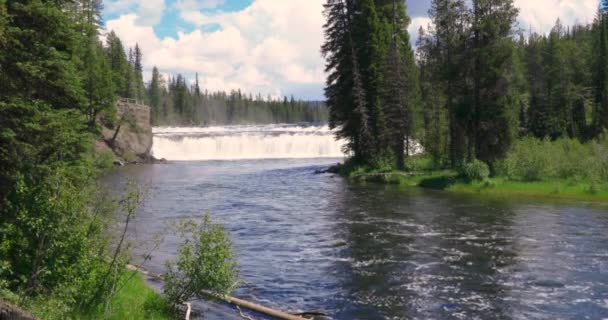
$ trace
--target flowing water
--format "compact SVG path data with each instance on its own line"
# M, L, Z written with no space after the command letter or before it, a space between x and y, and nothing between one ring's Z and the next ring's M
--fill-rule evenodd
M154 154L171 160L185 159L198 161L171 161L166 165L133 166L122 168L109 182L122 185L125 176L150 184L151 195L135 222L131 235L143 244L161 234L165 238L147 264L153 271L162 272L165 261L175 256L177 242L167 225L182 218L202 216L207 211L231 230L243 284L234 295L272 307L294 311L322 310L336 319L608 319L608 209L581 203L527 201L521 199L491 200L439 192L371 184L354 184L332 175L314 173L340 160L340 143L333 142L329 130L312 127L265 127L261 129L240 127L203 129L156 129ZM215 305L207 319L239 319ZM295 153L300 159L253 159L249 151L261 157L266 152L273 158ZM248 159L229 161L199 159L218 159Z

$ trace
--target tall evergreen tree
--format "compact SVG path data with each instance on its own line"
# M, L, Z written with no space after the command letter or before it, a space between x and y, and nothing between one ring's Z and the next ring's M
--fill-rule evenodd
M353 15L355 10L353 0L328 0L324 6L324 14L326 18L325 31L325 42L322 47L322 53L327 58L326 71L328 75L325 92L330 115L330 127L338 129L337 136L348 141L347 147L359 161L365 162L371 160L373 144L372 135L369 124L369 112L367 106L364 84L353 37Z
M513 85L514 71L514 47L512 39L514 25L518 14L518 9L514 7L513 0L473 0L472 41L472 74L473 82L471 120L468 127L469 137L469 157L473 156L489 164L493 172L495 160L500 159L508 150L515 137L517 125L517 117L518 107Z
M110 68L112 73L112 77L115 90L117 96L128 97L127 82L127 78L126 77L129 71L129 65L123 43L113 30L106 36L106 54L108 58Z
M133 64L134 74L135 96L137 100L141 101L142 103L145 102L145 88L143 80L143 66L142 62L143 58L143 54L137 42L133 51L134 60Z
M86 100L85 107L89 128L93 130L97 130L96 126L100 116L105 116L108 120L112 121L115 114L115 95L111 71L102 46L94 37L89 39L89 44L87 47L84 63L84 85Z
M430 60L437 65L433 70L438 91L430 94L434 95L438 94L444 96L444 107L447 111L449 119L449 158L452 165L456 165L464 161L467 148L466 128L470 112L469 111L470 102L466 100L466 95L470 88L470 82L462 81L468 77L465 59L469 52L467 46L469 27L470 23L466 5L463 0L433 0L429 14L435 27L434 32L430 36L435 39L431 42L436 47L429 52L435 56Z
M162 92L161 83L162 81L160 73L157 67L154 65L152 72L152 78L148 90L148 97L151 109L151 116L153 124L157 124L162 115L162 104L161 106L162 98Z
M401 169L405 167L404 157L409 154L410 142L416 135L416 123L418 116L419 91L418 72L410 42L408 28L410 21L403 2L394 0L389 2L381 1L386 23L389 27L391 36L385 58L384 79L387 81L383 82L386 105L386 112L388 120L388 132L391 148L396 159L396 166Z
M594 122L596 134L600 133L604 130L608 128L608 14L601 10L599 11L595 23L595 47L594 49L595 57L594 61L595 103L596 104Z

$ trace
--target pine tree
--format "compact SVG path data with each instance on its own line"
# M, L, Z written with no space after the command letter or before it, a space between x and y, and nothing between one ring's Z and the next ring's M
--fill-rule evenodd
M389 141L387 129L387 121L384 106L385 103L382 89L384 84L383 75L387 46L391 38L386 23L381 23L380 18L377 13L376 6L373 0L362 0L356 2L353 18L353 39L357 54L357 60L360 66L361 77L363 87L366 93L366 97L369 120L370 132L374 141L374 153L380 157L388 151Z
M446 99L445 92L441 76L441 67L438 61L439 56L436 42L432 34L427 33L423 27L420 27L417 45L417 59L420 71L420 82L423 108L422 108L424 132L420 142L426 151L432 158L435 164L440 166L446 163L449 157L448 154L449 133L448 112L445 101Z
M473 39L471 59L473 84L471 119L468 127L469 147L469 159L473 156L487 163L494 174L494 165L508 150L515 137L517 122L518 107L513 85L514 65L514 50L511 38L518 11L513 4L513 0L474 0L472 29Z
M137 100L141 101L143 104L145 101L145 88L143 80L143 66L142 64L143 54L137 42L133 51L134 60L133 64L134 74L135 96Z
M594 115L595 134L598 135L604 130L608 128L608 14L602 11L600 11L595 22L595 46L594 50L595 56L594 62L595 102L596 106Z
M123 44L119 37L115 33L113 30L106 36L106 45L105 49L109 64L112 73L112 77L116 95L122 97L129 97L128 92L127 78L129 71L129 65Z
M364 85L352 32L353 28L353 17L354 5L352 0L328 0L324 6L324 13L326 20L324 27L326 40L322 47L322 53L327 58L326 71L328 75L325 92L330 115L330 127L338 129L337 136L348 141L347 148L359 162L367 162L371 161L373 144L369 123L369 118Z
M465 100L470 88L469 82L462 80L468 77L467 62L466 58L470 50L466 47L469 36L468 28L470 23L466 5L463 0L433 0L429 14L435 27L434 33L430 35L434 40L434 48L429 53L435 55L430 59L437 65L433 70L436 75L437 88L440 92L431 93L445 96L444 101L449 120L449 158L452 165L456 166L465 160L467 145L466 129L470 116L470 101Z
M405 156L409 155L410 143L416 133L415 129L418 115L419 92L418 73L410 43L409 35L406 31L410 21L403 3L395 0L384 4L380 7L385 9L385 21L389 23L391 36L390 45L386 53L384 68L384 81L386 107L385 105L388 122L388 134L393 155L395 156L397 168L403 169L405 165Z
M161 83L162 81L160 73L157 67L154 65L152 72L152 78L148 90L148 97L150 104L151 110L152 124L158 124L162 116L162 104L161 106L162 98L162 92Z
M102 46L95 37L89 39L89 44L87 47L84 63L84 86L86 99L85 108L85 113L87 117L89 128L92 130L97 130L97 123L99 116L104 116L106 120L112 122L116 112L114 87L112 81L112 74Z

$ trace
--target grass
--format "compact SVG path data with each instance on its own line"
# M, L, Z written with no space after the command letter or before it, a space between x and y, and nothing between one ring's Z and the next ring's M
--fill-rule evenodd
M122 320L126 319L133 320L163 320L172 318L168 302L158 293L148 286L145 280L139 273L128 272L120 283L121 289L112 300L107 309L101 308L95 312L82 316L82 319L89 319Z
M479 182L467 183L459 182L450 186L447 190L455 192L468 193L474 193L502 197L513 197L517 196L541 198L596 202L608 202L608 186L604 185L597 185L593 183L587 182L550 181L544 182L526 182L508 181L498 178L496 179L489 179L484 182Z
M161 295L148 286L145 279L138 273L129 271L123 275L123 277L119 283L119 290L107 306L101 305L96 309L84 314L80 313L75 315L67 315L62 312L64 305L54 298L50 297L27 301L22 307L24 311L31 313L39 319L69 319L92 320L166 320L175 318L166 299ZM7 290L0 290L0 299L18 306L20 297Z
M481 181L468 182L459 177L455 171L446 170L444 171L425 171L413 174L399 171L381 172L370 171L365 173L359 171L348 176L353 180L363 182L386 183L408 187L420 187L429 189L442 190L455 193L477 194L487 196L505 198L524 197L533 198L558 199L593 202L608 202L608 184L599 185L588 181L562 181L558 180L538 182L524 182L512 181L502 178L492 178Z

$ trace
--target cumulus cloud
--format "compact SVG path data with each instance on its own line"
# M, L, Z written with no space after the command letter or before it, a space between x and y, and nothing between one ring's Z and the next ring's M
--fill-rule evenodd
M196 72L202 85L209 90L229 90L239 88L247 92L270 94L277 96L294 93L300 98L321 99L324 80L324 62L319 52L323 39L322 27L323 23L322 5L326 0L254 0L248 7L236 12L208 11L227 2L224 0L176 0L167 7L164 0L106 0L106 13L118 17L107 22L107 29L116 31L128 46L134 46L137 41L143 50L147 76L154 64L163 72L184 74L192 80ZM558 16L566 26L577 22L584 23L593 20L597 7L597 0L514 0L520 10L520 27L526 30L531 27L534 31L545 32L550 30ZM164 10L170 10L184 22L194 27L194 31L178 32L176 38L159 38L152 27L158 26ZM430 25L430 19L425 16L413 17L409 29L413 44L417 38L419 28ZM214 32L205 32L209 26L215 26Z
M587 23L592 21L597 11L599 2L596 0L537 0L533 1L527 0L515 0L516 7L520 8L520 15L519 19L521 27L525 29L531 29L536 32L544 33L549 32L556 22L559 17L564 25L572 25L576 23Z
M419 34L419 30L421 27L425 29L426 29L430 26L432 22L430 18L426 17L416 17L412 18L411 22L408 28L408 32L409 32L412 44L415 45L418 39Z
M104 3L104 15L118 15L126 13L124 12L130 13L135 12L137 15L137 24L142 25L151 26L159 23L165 8L165 0L147 0L143 1L139 0L106 0Z
M198 27L190 33L178 32L177 38L158 39L151 24L141 24L137 13L126 14L107 22L107 29L115 31L128 46L134 46L137 41L144 52L144 64L151 68L154 64L162 71L185 74L191 78L197 71L202 85L211 90L229 90L239 88L247 92L270 94L275 96L288 95L297 91L299 87L319 86L316 96L301 97L319 99L322 94L320 87L324 81L323 62L319 50L323 40L322 27L323 22L322 9L323 0L288 1L280 0L257 0L244 10L236 12L220 12L213 14L206 14L199 10L202 6L213 7L223 0L183 0L174 4L184 20ZM210 24L219 26L219 30L212 32L202 32L201 27Z

